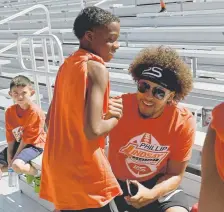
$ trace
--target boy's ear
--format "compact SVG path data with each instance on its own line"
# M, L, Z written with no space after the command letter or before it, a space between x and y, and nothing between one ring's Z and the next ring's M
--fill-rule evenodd
M92 42L93 38L93 32L91 31L86 31L84 36L87 41Z
M35 93L35 90L33 88L31 91L31 95L32 97Z
M13 97L12 96L12 95L11 91L8 92L9 96Z

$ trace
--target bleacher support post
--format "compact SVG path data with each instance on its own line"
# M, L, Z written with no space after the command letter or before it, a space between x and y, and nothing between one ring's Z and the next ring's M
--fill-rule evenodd
M193 72L193 77L196 78L197 64L197 59L198 58L194 57L192 58L191 59L191 68Z
M84 0L80 0L81 9L84 9L85 7L85 1Z
M183 2L181 0L180 5L180 11L183 12Z

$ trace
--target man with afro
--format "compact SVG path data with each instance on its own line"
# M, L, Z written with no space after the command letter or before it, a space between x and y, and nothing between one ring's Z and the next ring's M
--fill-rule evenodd
M137 93L125 94L121 96L123 103L123 116L116 127L109 134L110 139L109 144L109 161L113 171L123 191L123 196L116 197L115 201L119 211L140 212L188 212L189 208L186 195L180 187L179 187L189 160L191 156L192 146L194 142L196 125L195 119L190 111L177 103L186 97L192 89L193 81L190 68L184 63L175 50L167 47L160 46L155 48L145 48L139 53L130 66L129 71L136 83ZM112 114L114 102L111 98L109 109Z

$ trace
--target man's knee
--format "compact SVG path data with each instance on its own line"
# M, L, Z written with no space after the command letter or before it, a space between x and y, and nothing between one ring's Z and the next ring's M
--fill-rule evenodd
M19 159L18 159L14 160L14 162L12 163L12 167L15 172L18 173L22 173L24 169L25 162Z
M188 212L188 210L182 207L178 206L174 206L174 207L169 208L164 212Z

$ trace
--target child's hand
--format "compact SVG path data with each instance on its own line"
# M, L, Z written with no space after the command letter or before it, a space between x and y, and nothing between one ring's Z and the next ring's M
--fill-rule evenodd
M11 167L12 165L12 160L13 162L12 157L11 155L10 155L7 156L8 167Z
M105 120L107 120L113 117L118 118L116 119L120 119L122 117L123 113L123 107L122 98L117 98L117 97L115 98L110 98L109 100L108 111L106 115L105 116Z

